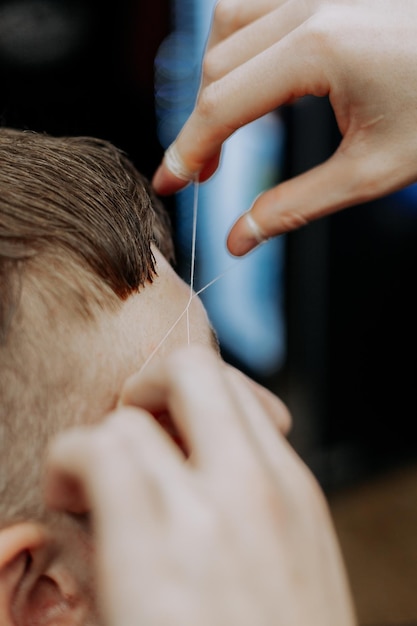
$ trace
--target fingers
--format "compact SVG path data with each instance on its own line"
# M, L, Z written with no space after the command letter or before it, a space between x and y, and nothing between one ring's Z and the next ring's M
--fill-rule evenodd
M312 581L316 581L317 567L325 555L325 573L330 570L332 586L337 591L341 568L332 568L335 552L328 520L317 487L313 488L304 465L274 428L269 416L284 409L272 396L259 393L259 388L234 369L224 366L215 354L197 345L173 353L162 363L141 373L141 377L130 381L124 396L153 412L168 409L195 440L200 458L202 446L210 450L203 468L186 462L146 411L123 407L102 425L62 436L53 447L49 461L49 501L61 508L65 505L65 492L73 499L77 492L93 507L97 546L97 579L102 612L108 624L167 623L200 624L209 616L208 623L235 623L248 613L250 622L268 614L272 598L271 623L276 621L277 610L294 585L294 574L299 582L290 598L299 598L300 586L312 570ZM255 590L255 613L246 612L245 598ZM343 606L346 589L342 586L334 604ZM281 611L283 622L289 614L295 616L292 605L291 612ZM225 587L232 601L224 603ZM329 589L328 579L325 575L322 588ZM294 616L297 623L304 623L306 618ZM64 494L64 501L57 496L60 489ZM163 604L157 602L159 595L165 599Z
M174 423L168 412L171 407L167 406L169 399L169 387L177 384L175 377L169 378L169 368L165 375L165 381L161 376L160 367L166 368L158 365L153 373L149 367L145 376L145 372L136 373L128 379L123 388L121 399L121 405L146 407L174 440L178 440L178 424ZM249 388L256 397L271 421L284 436L290 431L292 419L287 407L276 395L247 376L240 371L221 361L215 365L221 369L221 375L228 376L228 372L241 380L241 384ZM203 394L202 386L205 382L200 380L196 388ZM180 392L186 394L186 389ZM204 396L199 396L201 401ZM205 359L204 354L201 358ZM181 421L181 415L178 420ZM174 372L176 368L174 364Z
M242 385L250 390L252 394L256 397L261 406L268 417L281 434L286 435L289 433L291 427L292 419L288 409L284 403L274 394L254 381L238 370L232 367L227 367L231 377L234 376L240 380Z
M238 371L222 363L216 355L200 346L191 346L171 354L164 362L130 379L124 391L122 402L136 404L155 414L164 411L168 412L189 451L193 469L211 477L210 484L221 484L221 493L230 495L231 490L236 491L238 485L245 489L245 477L252 482L254 476L264 476L269 457L280 456L281 462L288 471L288 453L282 450L281 436L277 434L277 426L284 431L288 430L290 423L289 413L281 401Z
M156 191L161 195L169 195L188 185L192 181L204 182L212 176L219 166L221 155L221 148L211 157L207 161L202 167L201 171L197 171L188 170L179 153L175 141L166 152L162 163L154 175L152 183Z
M83 513L93 508L100 526L106 525L106 532L112 532L133 520L144 523L160 518L164 501L157 486L159 480L162 484L169 478L183 484L183 457L156 422L142 411L125 407L118 410L99 427L75 429L58 437L50 451L47 464L45 483L45 500L50 507L74 513ZM175 493L177 503L183 501L181 487ZM137 493L138 498L126 498L125 493Z
M226 457L219 454L219 447L235 450L243 458L249 455L247 438L242 432L234 398L230 391L228 380L225 374L226 366L213 351L198 345L193 345L174 352L161 363L147 369L129 380L122 395L122 403L139 406L152 414L167 411L184 441L195 467L218 467L219 472L226 472L229 464Z
M52 448L49 459L45 490L47 503L52 507L74 512L84 508L92 509L97 558L96 562L100 605L107 624L145 623L147 612L155 602L153 598L157 581L167 584L163 577L167 572L162 563L170 556L168 551L169 539L176 529L176 522L182 530L189 518L194 521L199 510L199 500L190 488L190 475L183 466L183 458L153 419L142 411L130 408L122 408L103 424L91 429L81 429L61 436Z
M45 497L50 507L75 513L84 513L92 507L98 511L99 519L104 518L118 524L114 511L124 512L128 517L146 521L161 514L161 507L186 509L188 494L180 488L175 491L175 506L159 492L156 485L172 481L187 485L185 458L170 439L147 412L158 413L167 409L187 440L197 467L216 467L216 473L240 475L241 465L251 466L251 461L260 451L248 423L254 423L257 429L269 434L261 442L276 436L276 423L286 430L289 425L289 414L283 403L270 393L233 368L226 366L210 351L198 346L179 351L157 366L150 368L136 380L132 378L124 393L124 402L141 404L142 409L123 407L114 413L100 427L76 429L57 438L49 454L45 485ZM230 473L231 457L220 453L220 449L233 453L236 467ZM126 500L124 493L139 492L138 500Z
M284 404L277 402L273 402L272 393L269 398L253 392L253 387L248 383L248 379L237 370L229 368L227 372L228 384L235 399L236 411L239 418L240 428L246 436L251 448L253 457L256 462L256 472L253 472L253 466L249 465L245 468L246 472L241 470L239 483L235 482L234 486L235 492L240 484L246 490L245 477L250 481L254 481L254 476L262 476L261 482L266 486L272 486L277 489L276 496L279 492L282 484L290 473L294 479L295 464L295 456L283 436L277 436L276 422L290 418ZM273 414L276 420L270 419Z
M371 132L367 141L351 142L346 138L331 158L322 164L259 195L248 213L244 213L235 223L228 236L227 247L232 254L240 256L245 254L267 239L299 228L312 221L344 208L365 202L377 196L392 192L411 181L406 160L403 155L398 154L398 162L401 166L393 169L392 162L395 152L395 140L391 142L387 133L386 142L375 142ZM252 221L256 228L251 226Z
M182 169L203 180L216 169L222 143L239 128L278 107L305 95L329 96L343 140L335 155L324 164L259 196L248 214L239 219L231 231L228 241L229 251L240 257L268 238L294 229L331 212L381 196L415 181L415 88L416 82L414 57L415 51L414 31L407 26L414 23L415 3L405 2L401 8L391 1L354 3L289 0L285 2L262 0L258 3L235 0L221 0L216 9L212 34L204 64L202 87L195 109L175 142L175 152ZM171 172L165 160L152 181L158 193L174 193L187 183ZM380 35L385 32L386 46L380 47Z
M269 13L279 6L286 4L287 0L256 0L256 2L249 2L246 0L219 0L216 6L214 13L212 27L207 47L209 49L228 37L245 26L253 22L259 18Z
M267 12L263 13L256 21L248 21L224 40L210 47L205 54L203 65L202 85L204 86L219 79L257 55L263 52L281 40L311 16L312 9L309 3L294 1L282 3L276 2L267 4L276 5ZM250 8L255 9L249 2L248 13L251 13Z
M336 153L329 161L258 196L249 213L265 240L301 227L318 218L356 201L359 189L355 188L354 181L358 179L357 163ZM227 246L230 252L237 256L243 255L256 247L260 242L247 220L246 213L239 218L230 231L227 242Z
M47 460L44 481L44 497L48 506L53 509L66 511L75 514L83 514L88 512L91 507L89 494L83 482L84 475L88 475L89 463L89 454L84 454L89 452L88 443L88 429L78 429L66 434L63 439L59 436L51 449Z
M321 63L317 62L317 51L309 38L304 36L305 27L301 26L262 53L236 68L225 76L207 86L200 94L196 107L175 142L176 156L183 170L192 173L196 176L217 158L223 142L240 127L258 118L279 106L305 94L326 95L330 89L325 69L330 59L324 58ZM155 189L159 194L171 193L185 186L186 182L171 173L165 159L152 181ZM282 63L284 57L286 62Z

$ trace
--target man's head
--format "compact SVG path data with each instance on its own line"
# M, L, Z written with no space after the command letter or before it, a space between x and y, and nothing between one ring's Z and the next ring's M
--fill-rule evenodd
M40 485L44 452L53 434L76 424L96 422L116 405L124 380L144 363L187 306L190 291L169 266L173 252L168 218L141 175L121 152L104 141L87 138L58 138L0 128L0 584L0 623L5 624L87 624L84 600L92 584L82 558L90 549L79 521L44 510ZM192 339L210 344L213 338L200 302L194 298L190 308ZM186 341L185 315L161 347L161 352Z

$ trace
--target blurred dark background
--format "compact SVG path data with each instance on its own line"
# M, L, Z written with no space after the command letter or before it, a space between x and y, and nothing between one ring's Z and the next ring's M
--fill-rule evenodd
M110 3L92 0L0 0L0 120L1 124L56 134L87 134L109 139L127 151L140 169L147 175L151 175L162 153L156 134L153 83L153 63L158 47L170 29L170 11L169 0L118 0Z
M417 449L413 432L417 414L416 385L417 313L414 295L417 265L417 192L413 188L322 220L287 236L284 281L286 326L286 361L266 376L244 366L247 372L284 397L295 415L291 440L328 490L354 481L383 467L416 457ZM89 134L110 140L126 151L140 170L150 178L163 153L157 134L154 91L154 58L172 26L172 6L169 0L101 2L90 0L0 0L0 124L57 134ZM286 130L283 177L294 175L326 159L332 152L340 139L327 99L306 98L281 112ZM228 350L224 357L239 366L239 360ZM174 199L167 200L175 225Z
M324 485L330 489L416 458L417 450L414 431L417 414L417 345L415 285L417 265L417 188L413 186L373 202L351 208L312 224L288 236L287 277L287 310L289 334L286 392L295 414L301 417L294 427L293 438ZM327 99L306 98L293 105L286 115L290 138L287 153L288 175L297 174L323 161L331 155L341 139Z

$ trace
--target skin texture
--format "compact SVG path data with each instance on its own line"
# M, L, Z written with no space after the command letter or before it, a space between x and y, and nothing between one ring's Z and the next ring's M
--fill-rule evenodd
M262 231L268 238L298 228L313 220L346 207L384 195L417 180L417 109L415 105L417 90L417 4L412 0L220 0L215 10L212 28L203 64L202 81L196 107L174 143L176 156L184 168L203 181L210 177L218 166L222 143L237 129L272 110L305 95L328 96L343 138L334 155L325 163L262 194L251 208L251 214ZM239 218L229 234L228 248L235 255L245 254L257 244L245 219ZM161 194L174 193L187 183L171 173L163 160L153 179L154 189Z
M215 357L198 347L176 352L152 364L127 384L122 401L137 408L121 408L99 428L75 431L59 439L51 454L46 494L50 505L79 514L91 508L98 544L97 567L102 612L108 625L146 623L161 626L175 622L181 624L224 624L349 625L355 622L344 572L323 496L306 468L271 424L271 416L278 411L261 403L258 394ZM388 193L416 180L417 5L411 0L298 0L276 1L221 0L218 4L203 67L202 85L196 108L174 145L181 168L205 180L217 169L222 144L236 129L281 105L307 94L329 96L343 139L330 161L260 196L251 210L253 218L266 237L292 230L333 211ZM246 220L238 220L227 242L232 253L244 254L255 245ZM175 177L163 163L152 182L159 193L173 193L187 183ZM165 413L179 428L186 456L173 445L154 420Z
M76 391L78 400L74 404L74 414L70 425L100 423L119 401L124 381L134 373L162 362L171 351L180 346L187 345L189 333L191 342L205 345L210 352L217 353L217 347L202 302L194 297L189 310L190 334L188 330L185 315L175 324L189 302L190 288L182 281L159 251L154 249L157 276L141 290L132 294L115 310L103 310L93 323L84 327L76 322L67 324L62 351L55 350L54 359L55 367L70 367L77 370L77 380L83 381L84 386ZM46 626L51 624L63 626L95 626L104 622L97 615L92 554L95 548L95 539L89 528L79 516L50 511L38 521L24 518L13 521L1 520L0 535L0 623L4 626ZM67 311L57 308L51 334L55 328L65 322ZM27 441L24 452L33 458L33 446ZM65 404L71 401L69 391L63 390ZM155 352L170 328L174 329ZM63 430L64 426L60 425L50 435ZM288 430L288 416L283 424ZM79 401L78 394L84 399L85 405Z
M81 513L92 508L97 544L97 570L100 606L107 626L145 624L152 626L238 625L335 626L352 626L355 621L346 578L325 501L317 483L272 422L286 420L286 411L281 402L265 396L205 347L195 345L177 350L128 381L122 401L132 406L120 408L98 427L78 429L60 436L51 450L46 485L46 499L53 508ZM186 457L153 419L162 412L167 412L181 433L187 449Z

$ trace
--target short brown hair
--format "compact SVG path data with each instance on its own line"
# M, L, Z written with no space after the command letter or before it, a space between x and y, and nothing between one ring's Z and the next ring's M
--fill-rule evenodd
M29 441L17 444L26 428L33 444L33 466L39 465L38 457L46 442L49 427L47 399L42 394L42 371L34 380L33 363L42 363L39 353L43 329L41 313L27 314L33 303L27 295L24 308L22 302L23 286L29 284L35 300L42 303L43 311L50 311L59 304L77 324L88 324L99 310L116 307L133 292L152 281L155 274L155 264L151 245L155 244L169 261L173 260L173 246L167 213L153 194L149 184L122 152L106 141L87 137L52 137L44 134L0 128L0 447L0 526L6 519L29 515L32 489L39 472L30 470L30 460L22 458L16 464L16 455L24 458Z

